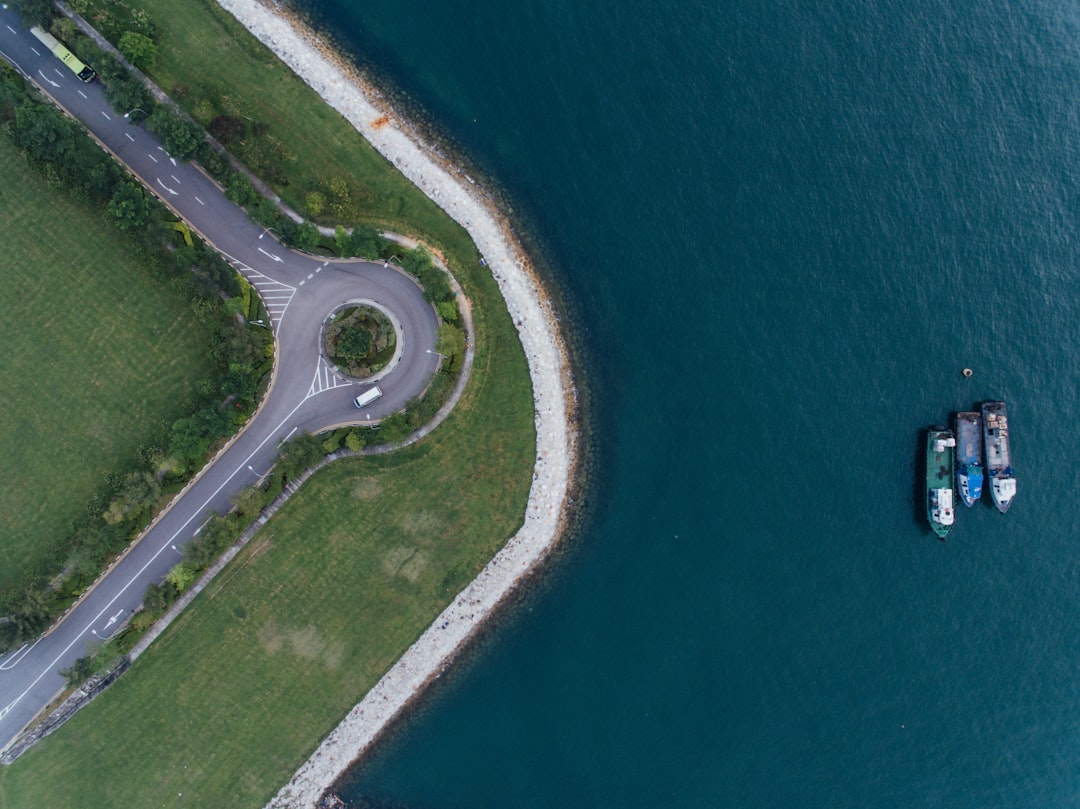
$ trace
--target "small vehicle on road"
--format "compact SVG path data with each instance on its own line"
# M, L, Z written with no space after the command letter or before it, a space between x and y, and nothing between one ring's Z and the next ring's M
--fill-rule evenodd
M362 408L370 404L382 396L382 390L377 386L376 385L354 398L354 403L357 408Z

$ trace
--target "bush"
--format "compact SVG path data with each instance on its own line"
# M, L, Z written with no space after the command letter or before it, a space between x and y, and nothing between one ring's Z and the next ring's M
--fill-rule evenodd
M157 47L147 35L133 31L126 31L120 36L117 46L121 53L137 68L144 71L150 70L154 67L158 54Z

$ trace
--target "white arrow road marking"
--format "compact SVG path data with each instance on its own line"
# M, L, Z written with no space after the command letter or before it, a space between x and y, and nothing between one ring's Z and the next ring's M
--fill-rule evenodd
M40 638L32 644L25 643L14 653L0 665L0 671L5 671L15 667L37 644L40 640Z
M0 709L0 720L16 705L19 700L17 699L2 709Z
M277 262L282 263L283 259L275 255L271 254L259 247L257 250L273 260Z
M125 610L122 609L114 615L110 617L106 624L106 629L116 623L117 619L124 614Z
M50 79L39 69L38 73L46 82L54 87L59 88L61 85L55 82Z
M175 158L171 157L169 159L171 163L174 167L177 166L177 162Z
M178 195L178 192L170 188L163 183L160 178L156 178L157 183L165 190L169 192L172 195Z

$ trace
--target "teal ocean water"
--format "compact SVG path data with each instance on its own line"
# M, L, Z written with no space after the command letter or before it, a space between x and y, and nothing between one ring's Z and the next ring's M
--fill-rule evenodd
M318 0L303 6L397 87L508 193L570 299L597 432L593 497L585 526L546 582L341 790L364 807L1051 807L1080 805L1080 439L1080 233L1080 4L1039 0L825 0L646 3L639 0L401 1L387 4ZM962 513L947 545L929 534L917 485L920 430L981 399L1008 400L1020 494L1005 517L983 504Z

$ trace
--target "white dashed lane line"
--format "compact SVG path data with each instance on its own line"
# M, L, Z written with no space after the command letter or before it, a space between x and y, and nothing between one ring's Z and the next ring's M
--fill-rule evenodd
M152 155L153 154L148 153L148 157L156 163L160 162Z
M201 205L205 205L205 204L199 197L195 196L196 201Z
M110 116L106 113L104 111L100 111L101 115L107 119L108 120L112 120Z
M84 99L88 99L88 97L83 91L79 90L77 90L78 94Z
M135 142L135 138L133 137L128 133L124 133L127 138L132 142Z
M181 184L181 181L174 175L170 175L171 177L176 183Z

